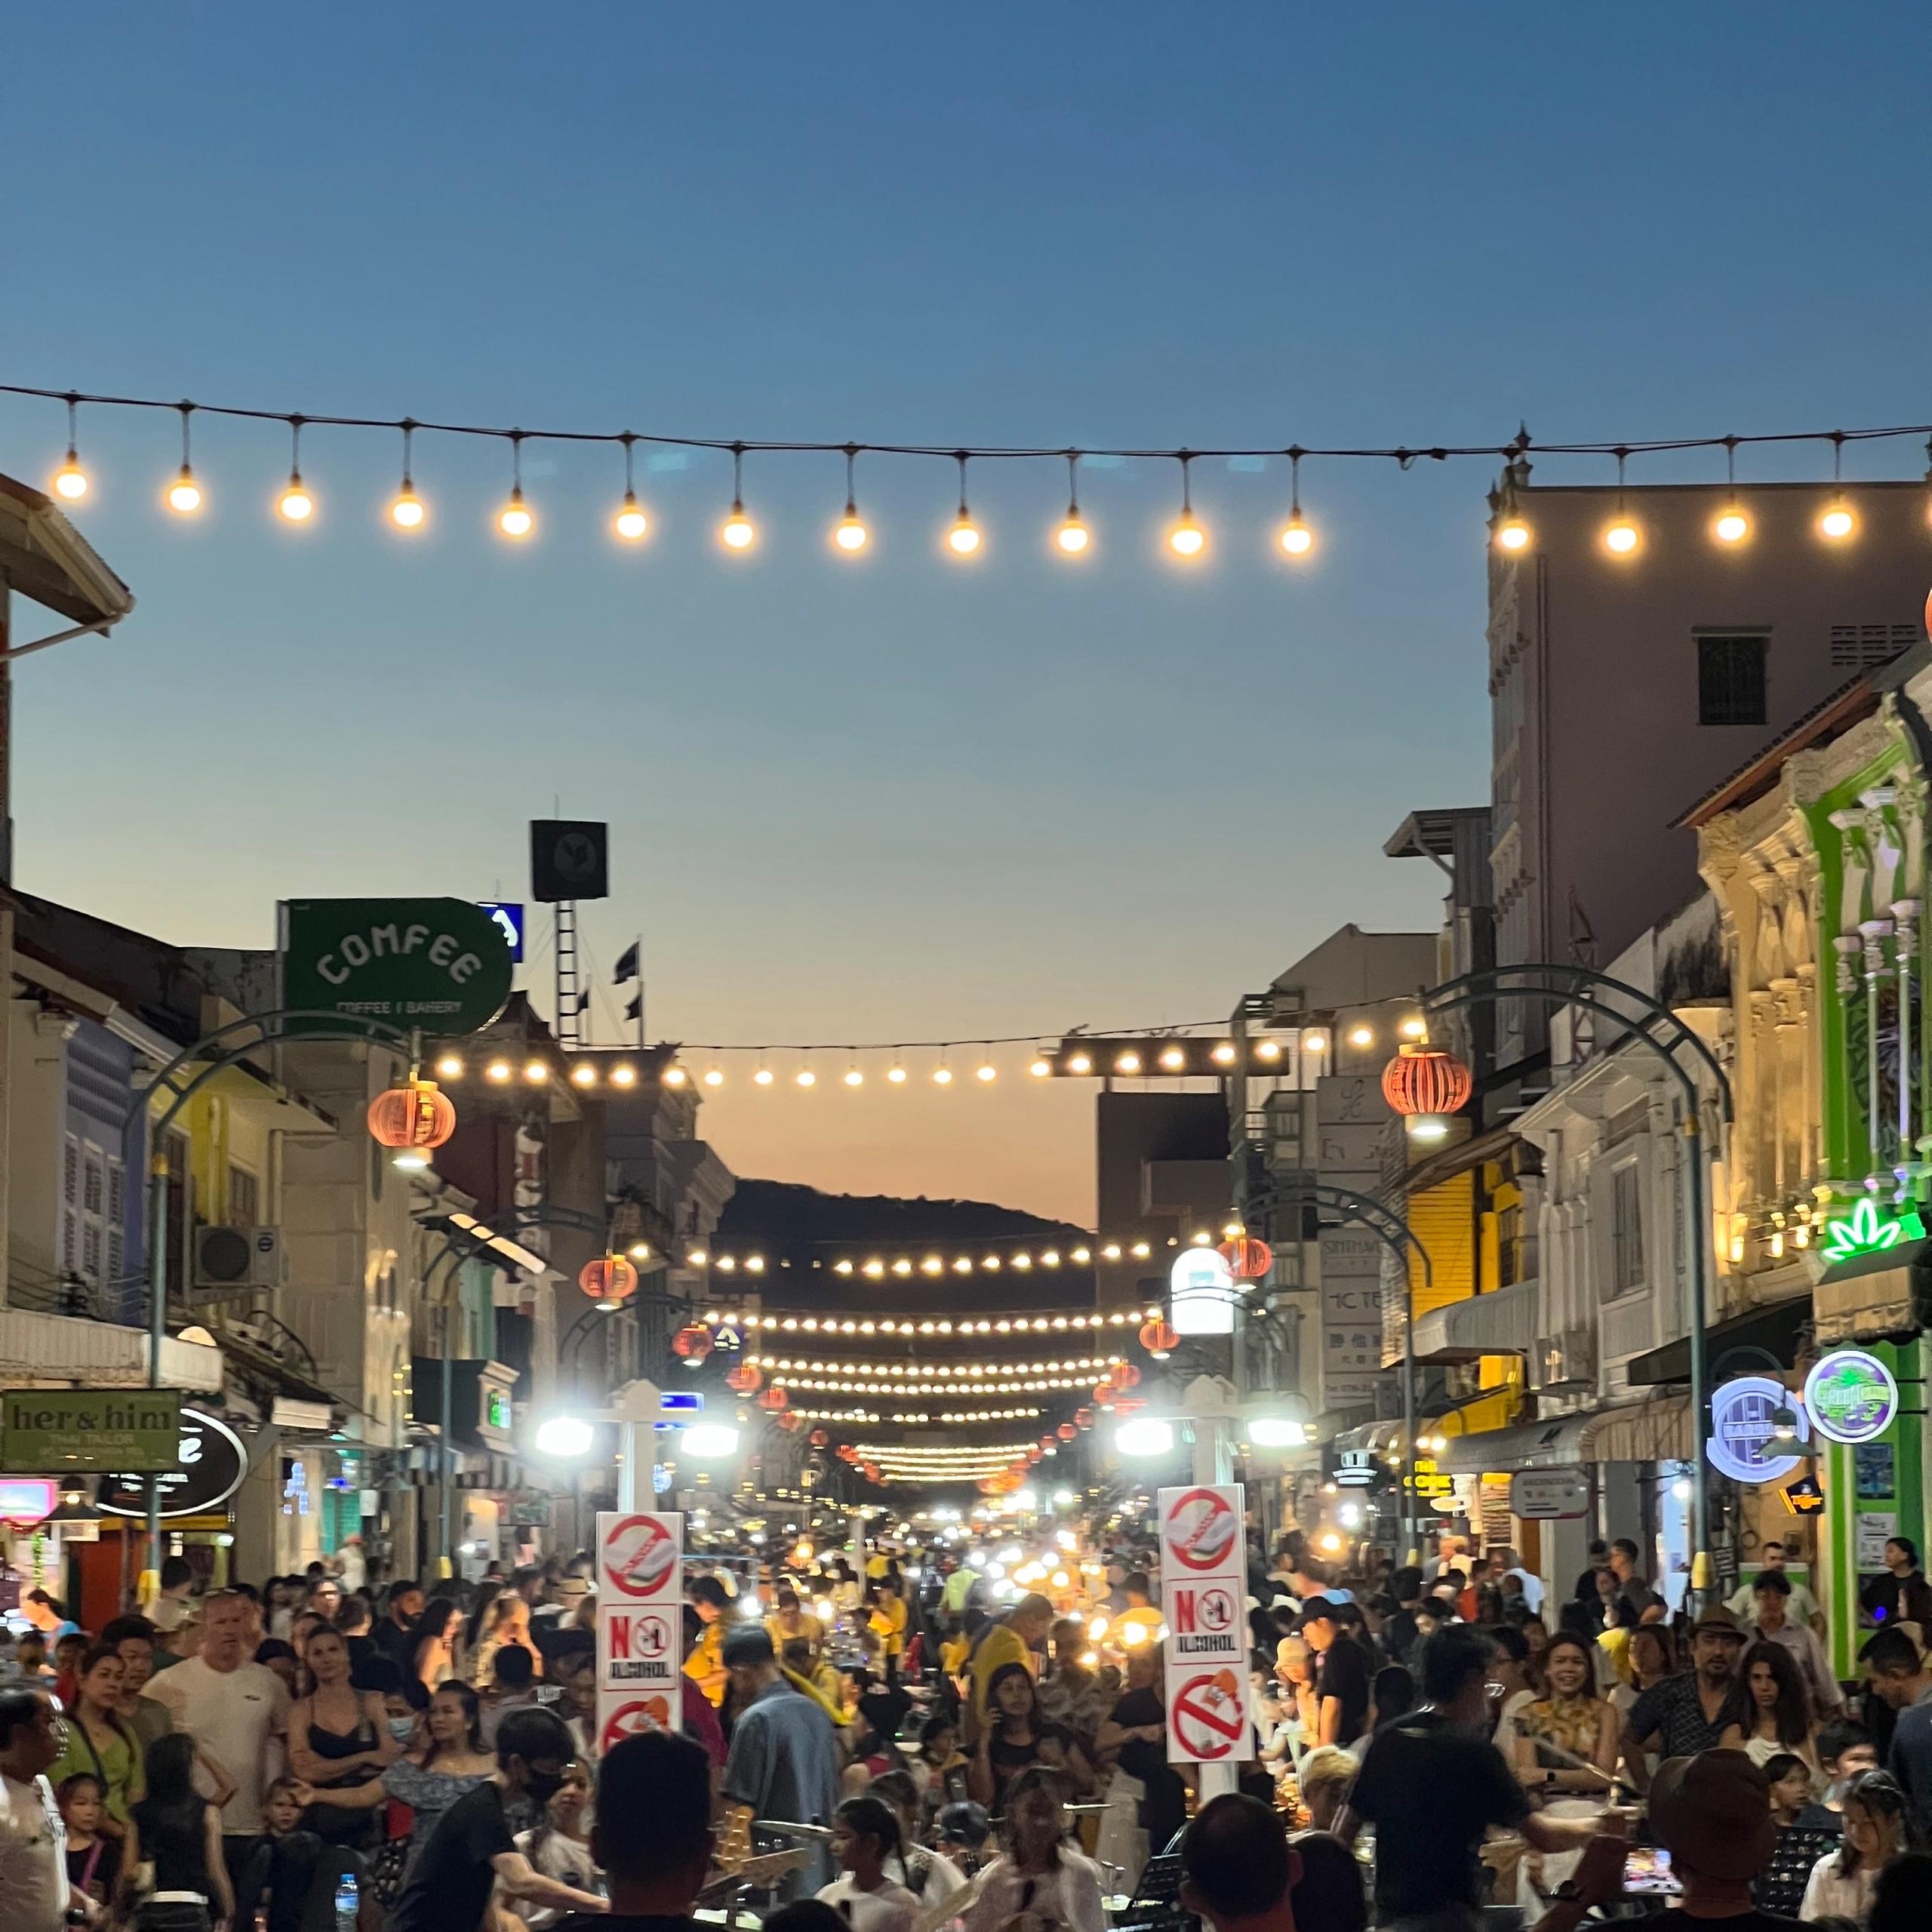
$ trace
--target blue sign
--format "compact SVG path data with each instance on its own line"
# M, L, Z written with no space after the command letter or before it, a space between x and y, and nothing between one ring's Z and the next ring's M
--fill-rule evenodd
M1710 1400L1712 1432L1706 1444L1706 1457L1720 1472L1738 1481L1754 1484L1778 1481L1798 1468L1804 1457L1792 1448L1808 1439L1810 1427L1801 1397L1766 1375L1746 1375L1726 1380L1712 1392ZM1777 1438L1775 1417L1779 1410L1789 1411L1795 1424L1789 1444Z
M663 1392L660 1397L662 1411L667 1413L700 1413L704 1408L704 1396L701 1392Z
M509 948L510 957L513 963L521 962L524 958L525 908L521 903L498 902L478 902L478 905L502 931Z

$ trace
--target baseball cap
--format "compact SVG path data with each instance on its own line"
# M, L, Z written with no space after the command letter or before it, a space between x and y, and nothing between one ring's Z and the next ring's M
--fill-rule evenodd
M1341 1606L1338 1601L1323 1595L1312 1595L1304 1600L1297 1624L1297 1631L1315 1620L1337 1621Z
M1654 1835L1683 1865L1709 1878L1736 1881L1755 1878L1770 1860L1777 1830L1770 1810L1770 1786L1763 1770L1741 1750L1713 1749L1690 1757L1672 1758L1660 1767L1651 1783L1648 1817Z

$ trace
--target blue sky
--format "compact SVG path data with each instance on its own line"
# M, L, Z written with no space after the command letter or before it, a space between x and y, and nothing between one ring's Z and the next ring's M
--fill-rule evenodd
M1926 414L1927 13L1919 7L1181 7L1112 5L715 8L91 5L11 22L0 112L23 191L9 198L0 380L328 412L829 440L1278 445L1625 437L1909 420ZM386 437L312 431L303 454L321 515L299 536L271 525L286 438L262 425L197 427L211 513L185 531L158 510L174 424L95 412L82 423L97 491L79 521L141 600L122 637L47 653L19 675L15 802L21 883L186 941L266 943L275 899L297 893L518 890L526 819L551 808L612 822L617 895L587 921L602 961L643 931L655 1031L705 1041L921 1038L1198 1017L1222 1011L1337 924L1432 924L1432 876L1379 855L1406 810L1486 795L1481 530L1488 468L1308 464L1303 494L1322 546L1298 574L1266 554L1287 476L1200 466L1195 501L1216 534L1211 565L1179 577L1154 549L1177 492L1171 465L1093 470L1083 491L1097 548L1077 570L1045 555L1064 480L1054 466L974 473L989 554L964 571L938 552L953 482L943 464L862 461L875 552L854 568L827 551L844 480L835 457L754 460L746 481L766 538L748 565L721 558L710 534L730 494L721 459L639 472L659 529L641 554L617 554L603 528L621 481L612 451L534 447L525 464L540 540L512 552L487 529L508 469L499 448L424 438L416 466L434 525L410 546L379 527L398 453ZM1091 1211L1090 1123L1081 1096L1014 1091L984 1091L721 1095L706 1119L735 1165L829 1186L989 1195L1057 1215ZM58 409L0 398L0 468L40 479L60 456Z

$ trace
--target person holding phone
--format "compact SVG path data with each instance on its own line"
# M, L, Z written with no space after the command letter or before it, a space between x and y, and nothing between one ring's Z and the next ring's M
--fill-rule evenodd
M1701 1921L1700 1932L1797 1932L1801 1921L1761 1909L1755 1901L1752 1887L1770 1863L1778 1835L1765 1772L1741 1750L1715 1749L1665 1760L1650 1786L1649 1820L1652 1834L1671 1856L1672 1872L1682 1887L1682 1921Z

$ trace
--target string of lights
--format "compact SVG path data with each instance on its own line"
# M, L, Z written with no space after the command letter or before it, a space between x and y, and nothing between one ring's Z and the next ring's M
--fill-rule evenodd
M1128 1239L1088 1238L1067 1244L1038 1245L1038 1237L993 1237L975 1253L955 1252L950 1256L931 1249L920 1254L842 1255L832 1260L814 1257L808 1271L829 1272L843 1278L857 1276L877 1281L889 1277L903 1279L920 1275L929 1278L1009 1271L1025 1274L1037 1268L1086 1267L1098 1260L1109 1263L1150 1260L1158 1246L1173 1250L1183 1244L1179 1236L1168 1236L1160 1244L1145 1237ZM718 1254L704 1248L691 1248L684 1256L685 1266L760 1275L770 1272L772 1263L761 1252ZM1196 1229L1189 1235L1189 1244L1211 1246L1218 1237L1211 1229ZM1218 1238L1235 1238L1244 1231L1239 1223L1224 1223ZM992 1243L1027 1239L1026 1247L1002 1249ZM781 1269L792 1268L792 1257L783 1256L776 1264Z
M805 1422L877 1425L889 1423L909 1426L940 1425L955 1426L1000 1421L1037 1420L1043 1411L1037 1406L935 1412L924 1411L895 1411L890 1413L857 1407L837 1409L792 1408L789 1412Z
M636 494L634 457L637 447L715 453L731 457L733 498L715 533L726 554L744 557L757 549L761 531L746 498L746 457L838 456L844 460L844 509L827 531L835 555L855 560L873 552L872 533L857 506L857 463L860 456L943 461L957 468L958 511L941 528L942 554L968 565L987 553L986 532L968 506L968 468L972 461L1066 463L1069 478L1069 510L1051 533L1050 547L1065 560L1081 561L1094 554L1095 531L1079 506L1078 472L1082 458L1175 464L1180 486L1180 512L1166 525L1162 544L1172 559L1189 566L1204 561L1213 548L1211 530L1192 502L1192 466L1199 461L1286 462L1290 469L1289 513L1275 530L1272 546L1291 563L1305 562L1318 547L1315 526L1303 512L1302 469L1305 460L1392 462L1405 472L1420 460L1483 460L1516 466L1530 454L1615 460L1620 503L1601 538L1611 557L1626 561L1642 550L1642 531L1622 498L1626 466L1631 457L1703 451L1724 452L1730 494L1711 528L1714 541L1735 545L1752 535L1752 518L1736 493L1735 455L1740 447L1828 445L1832 451L1832 491L1817 518L1817 533L1827 542L1842 543L1857 534L1857 515L1841 493L1844 446L1929 435L1926 423L1632 439L1536 441L1524 427L1508 440L1492 444L1222 448L961 445L703 437L622 429L536 429L358 414L313 413L122 395L8 383L0 392L63 405L66 413L66 454L50 481L54 493L72 505L89 496L92 479L79 454L82 409L178 413L182 463L162 493L166 507L178 518L198 515L208 498L192 463L191 429L195 415L286 426L291 441L289 478L272 499L275 512L290 527L305 530L317 522L320 498L300 470L302 432L317 428L381 432L400 438L400 483L386 511L390 527L406 537L420 537L432 519L414 478L414 438L420 434L506 443L510 454L510 489L492 517L497 533L515 543L537 534L539 515L524 492L522 453L529 443L609 446L622 455L623 488L609 520L613 537L632 546L652 534L655 518ZM1534 536L1509 485L1491 528L1491 541L1506 554L1527 550Z
M1091 1380L1094 1374L1113 1367L1124 1358L1118 1355L1094 1355L1029 1362L1021 1360L943 1363L812 1359L747 1352L744 1364L768 1371L876 1377L933 1384L980 1380L991 1376L1073 1374ZM783 1382L786 1374L776 1373L772 1380Z
M760 1330L850 1335L961 1336L1073 1331L1132 1326L1160 1316L1158 1306L1148 1308L1107 1311L1077 1310L1063 1312L896 1318L803 1315L755 1311L706 1310L700 1318L707 1327L734 1326L752 1331Z
M958 1386L937 1384L909 1388L903 1380L854 1381L781 1371L772 1377L774 1386L814 1393L871 1397L902 1398L911 1395L1007 1396L1039 1394L1090 1387L1093 1380L1092 1375L1030 1376L1022 1378L974 1381Z

